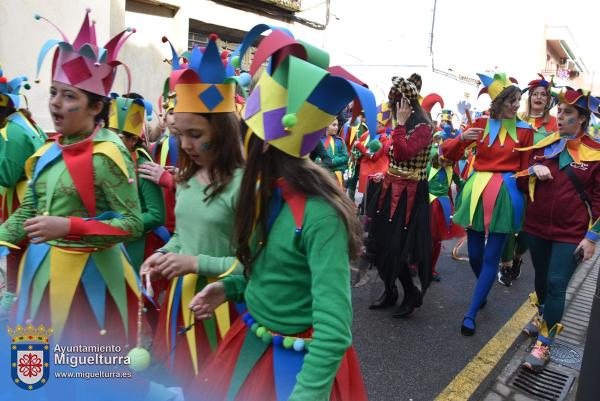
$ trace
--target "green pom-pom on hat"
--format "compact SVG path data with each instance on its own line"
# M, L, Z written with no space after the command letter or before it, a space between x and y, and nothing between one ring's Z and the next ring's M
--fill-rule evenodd
M376 139L369 141L368 146L369 150L374 153L380 150L382 146L381 142L377 139Z
M266 328L264 327L259 327L256 331L256 335L259 337L263 337L263 334L264 336L266 332Z
M239 56L234 56L233 58L232 56L231 62L232 66L236 68L240 68L241 65L240 58Z
M289 129L293 127L297 124L297 117L295 113L288 113L283 116L282 120L282 124L283 124L285 128Z

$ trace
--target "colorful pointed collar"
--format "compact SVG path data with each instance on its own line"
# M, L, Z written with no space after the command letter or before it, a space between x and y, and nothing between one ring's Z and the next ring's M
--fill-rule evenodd
M584 143L586 136L579 136L561 135L557 131L534 145L529 147L516 149L520 151L525 151L537 149L543 149L543 154L535 156L536 160L559 158L559 168L561 169L573 162L579 164L582 162L595 161L600 161L600 143L596 147L590 143ZM527 176L533 173L531 168L520 172L515 176Z
M515 143L519 143L517 132L517 128L531 128L531 126L515 117L512 119L504 119L500 120L488 118L483 134L482 141L489 136L488 147L491 147L498 138L502 147L504 145L507 134Z

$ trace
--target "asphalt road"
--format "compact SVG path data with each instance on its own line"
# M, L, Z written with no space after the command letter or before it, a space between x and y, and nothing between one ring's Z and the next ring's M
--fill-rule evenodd
M368 305L382 292L382 282L376 279L362 287L353 289L354 322L353 327L354 344L358 354L370 401L432 401L510 318L526 299L528 294L533 291L533 268L529 258L525 257L522 276L508 288L496 282L489 296L487 306L478 314L476 334L471 338L461 336L460 328L464 314L468 308L475 283L475 278L467 262L451 260L450 253L455 241L446 241L437 269L443 278L440 283L433 283L427 293L422 307L405 320L390 317L395 308L382 311L368 311ZM376 272L371 270L372 277L377 277Z

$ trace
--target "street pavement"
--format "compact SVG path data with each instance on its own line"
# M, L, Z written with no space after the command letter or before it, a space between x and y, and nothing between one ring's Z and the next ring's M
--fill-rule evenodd
M533 290L533 267L528 256L524 259L522 276L508 288L496 282L489 296L487 305L479 314L477 320L477 333L472 337L464 337L459 333L464 314L468 308L475 283L475 278L467 261L454 261L450 255L454 241L446 241L437 268L442 277L441 283L432 283L427 293L422 307L416 310L410 318L398 319L390 317L395 308L382 311L368 311L368 305L377 298L382 290L382 282L377 279L362 287L353 289L354 322L353 327L354 344L359 358L370 401L432 401L512 316ZM377 277L376 272L371 270L372 278Z

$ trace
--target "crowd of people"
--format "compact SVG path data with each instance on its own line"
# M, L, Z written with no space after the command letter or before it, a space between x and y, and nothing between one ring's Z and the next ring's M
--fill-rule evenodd
M55 44L48 104L56 134L49 138L21 102L20 90L28 85L25 76L8 80L0 69L0 184L3 188L0 250L7 255L7 281L0 313L14 325L52 326L54 341L64 344L118 344L127 349L139 376L128 384L143 398L172 399L178 394L194 400L314 400L363 401L367 396L352 341L351 285L365 282L365 270L374 265L383 283L383 292L368 308L381 309L396 307L391 316L405 319L421 306L431 283L442 279L436 268L444 240L465 237L476 285L458 332L470 337L476 333L478 311L484 307L495 281L508 286L520 276L523 256L529 249L535 272L535 292L530 296L539 313L523 330L537 340L522 364L539 372L548 363L553 339L560 332L567 285L578 264L592 257L600 234L600 141L588 131L592 114L599 114L600 100L585 90L558 86L541 76L522 89L504 73L479 74L483 90L491 99L490 109L474 117L465 102L455 112L445 109L435 119L430 113L435 104L445 107L439 95L421 96L421 76L392 77L388 99L378 106L368 85L339 66L330 66L326 51L295 38L289 30L260 24L251 29L233 54L219 48L217 35L211 35L206 46L178 54L169 41L172 69L159 102L160 124L151 130L146 122L154 113L151 102L129 89L123 96L111 92L121 48L133 31L125 30L100 47L88 10L76 39L50 40L41 50L39 66ZM240 61L263 34L247 71ZM351 278L351 260L360 274ZM519 113L526 92L525 111ZM100 388L107 395L116 389Z

